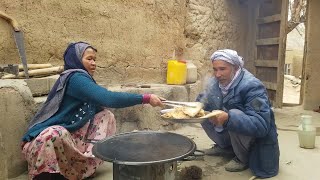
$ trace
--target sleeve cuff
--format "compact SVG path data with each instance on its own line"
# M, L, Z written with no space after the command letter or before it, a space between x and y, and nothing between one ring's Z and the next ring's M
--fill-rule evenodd
M143 102L141 103L146 104L150 103L151 94L143 94Z
M230 118L230 113L228 111L228 119L224 122L223 127L223 128L227 128L228 123Z

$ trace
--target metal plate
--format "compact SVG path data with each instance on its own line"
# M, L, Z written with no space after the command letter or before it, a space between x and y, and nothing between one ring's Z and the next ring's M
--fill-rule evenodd
M201 123L205 120L208 118L196 118L180 119L168 118L162 117L163 120L173 123ZM163 114L171 110L174 110L172 109L164 109L163 111L162 109L160 113ZM205 111L205 114L207 114L210 112Z
M163 163L175 161L182 159L188 156L194 152L196 148L195 144L192 140L187 137L177 134L168 132L150 131L138 131L136 132L124 133L113 136L106 139L102 140L94 145L93 150L93 154L100 159L118 164L133 165L144 165L158 163Z

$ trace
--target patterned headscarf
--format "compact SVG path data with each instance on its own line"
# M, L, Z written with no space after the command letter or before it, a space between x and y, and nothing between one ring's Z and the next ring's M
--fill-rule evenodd
M84 42L73 43L69 44L64 54L64 63L65 61L64 67L65 71L61 73L59 77L49 93L46 101L39 111L36 114L30 122L28 129L30 129L37 124L41 123L47 120L55 114L58 110L63 99L64 94L66 89L66 85L69 79L73 73L78 72L82 73L90 78L95 82L95 81L92 77L87 71L84 67L82 63L82 57L85 50L90 47L96 51L98 51L89 44Z
M241 68L243 68L244 64L243 58L237 54L237 52L233 50L229 49L221 49L223 50L218 50L213 53L210 59L212 61L218 60L222 60L227 62L233 65L235 65Z
M73 43L69 44L69 45L65 51L64 56L64 68L65 70L72 69L81 69L86 70L83 65L81 61L84 53L87 48L91 48L95 50L97 53L97 51L94 47L89 44L85 42L76 42L78 43Z

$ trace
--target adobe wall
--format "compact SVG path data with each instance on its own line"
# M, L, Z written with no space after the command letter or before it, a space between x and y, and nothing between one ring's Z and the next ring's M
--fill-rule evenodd
M287 64L291 64L291 74L289 75L292 75L296 77L299 77L302 73L303 54L303 51L297 50L287 50L286 52L285 63Z
M306 53L306 62L305 71L306 73L304 97L303 105L305 110L317 109L320 105L320 83L319 78L320 60L319 62L320 56L320 46L319 42L320 36L319 32L320 26L319 18L320 14L319 7L320 9L320 1L316 0L308 0L308 12L306 34L307 40L306 44L307 48Z
M295 55L294 57L293 55L292 64L292 75L296 77L300 77L302 74L302 67L303 59L303 55Z
M192 60L198 67L199 73L203 74L210 68L208 58L217 48L232 48L238 50L243 55L245 51L243 45L246 34L246 10L244 5L240 5L238 0L208 0L204 1L190 0L177 0L173 1L159 0L151 0L135 1L125 0L119 1L113 0L107 1L101 0L93 1L81 0L61 1L57 0L45 1L20 1L2 0L0 10L14 17L20 24L24 33L27 58L29 63L42 63L63 64L62 55L69 41L90 41L98 50L98 69L95 78L108 84L117 84L131 82L164 83L166 78L166 61L171 58L174 50L180 48L185 50L185 58ZM19 57L15 45L10 26L1 19L0 24L0 64L19 63Z
M247 16L247 7L236 0L226 0L222 1L220 0L206 1L190 0L187 8L186 23L184 34L186 38L186 51L187 49L186 58L189 59L193 59L198 67L200 67L200 73L205 74L209 67L211 71L211 63L209 59L211 55L215 50L220 49L228 48L237 50L240 55L244 57L246 65L249 59L246 58L247 51L246 47L247 29L248 25Z
M1 153L0 157L1 163L0 167L3 168L5 172L9 178L14 177L25 171L27 167L26 161L22 158L21 147L21 139L26 130L27 122L34 113L34 101L31 94L30 90L27 85L23 80L0 80L0 115L1 113L0 122L0 133L2 137L0 140L0 147ZM0 176L4 173L0 173Z

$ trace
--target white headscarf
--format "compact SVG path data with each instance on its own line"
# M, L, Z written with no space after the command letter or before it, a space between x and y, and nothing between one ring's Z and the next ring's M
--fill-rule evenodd
M244 65L243 58L237 54L237 52L233 50L229 49L221 49L223 50L218 50L212 54L212 55L210 59L212 60L210 61L221 60L225 61L231 64L239 67L239 68L236 72L233 78L229 84L224 86L223 85L219 83L219 86L221 90L223 95L225 95L229 92L228 91L232 84L238 76L240 73Z
M222 60L227 62L233 65L235 65L241 68L243 68L244 64L243 58L237 54L237 52L233 50L229 49L221 49L223 50L218 50L213 53L210 59L212 61L218 60Z

